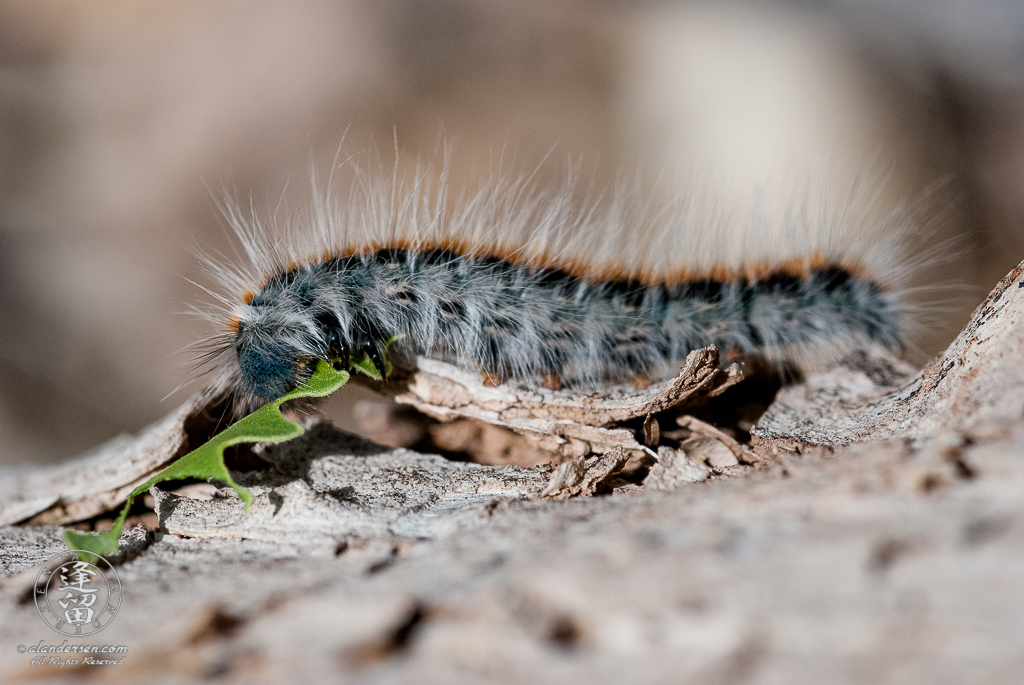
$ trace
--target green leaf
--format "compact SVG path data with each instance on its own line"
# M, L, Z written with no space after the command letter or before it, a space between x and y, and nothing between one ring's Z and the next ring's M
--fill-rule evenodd
M120 514L109 531L101 533L81 532L66 529L62 537L70 550L81 550L103 555L117 554L119 550L117 543L130 507L135 497L161 481L191 478L220 480L233 488L248 509L252 502L251 493L233 481L224 463L223 454L225 448L240 443L272 443L285 441L300 436L304 431L302 427L284 418L279 408L285 401L305 397L321 397L331 394L347 382L349 375L346 371L335 371L328 362L320 361L315 372L305 384L283 396L264 405L215 436L202 446L184 456L131 492ZM369 374L361 364L359 370L379 379L379 374Z
M383 380L369 357L363 353L360 353L351 357L350 366L354 369L359 371L373 379L379 381ZM385 344L381 353L384 363L386 376L390 375L392 371L392 366L387 357L387 352L392 344L405 336L397 335L390 338Z

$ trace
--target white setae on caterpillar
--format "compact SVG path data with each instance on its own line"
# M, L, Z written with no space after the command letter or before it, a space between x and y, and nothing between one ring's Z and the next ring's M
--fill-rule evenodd
M354 180L343 198L335 189L334 173L324 192L314 178L312 202L278 227L228 201L223 209L245 252L240 264L206 258L220 283L219 305L204 314L227 328L209 341L204 361L211 364L215 388L231 389L242 403L277 398L302 383L322 359L347 368L351 355L362 352L382 370L386 340L404 354L430 356L482 372L486 379L557 388L564 384L578 387L635 377L655 379L670 375L689 351L709 345L776 363L812 369L870 343L901 348L911 321L902 245L907 234L907 213L896 211L865 225L862 192L834 205L824 202L772 218L733 220L703 209L700 200L685 197L653 210L640 193L617 189L587 202L571 172L558 188L544 189L529 177L488 176L475 191L452 198L443 172L434 176L420 169L407 181L397 174L352 168Z

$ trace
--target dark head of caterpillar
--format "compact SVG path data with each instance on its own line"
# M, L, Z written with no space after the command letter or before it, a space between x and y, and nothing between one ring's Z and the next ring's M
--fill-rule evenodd
M246 390L263 399L270 400L282 396L308 380L319 360L329 361L336 370L348 370L351 356L350 350L354 347L369 359L381 377L387 375L383 357L383 343L367 340L354 345L342 341L337 327L330 327L323 330L322 334L314 336L314 345L319 346L319 354L311 355L307 353L308 345L299 345L288 341L289 336L281 334L281 328L277 333L262 331L245 324L239 324L234 343L240 378Z
M270 400L282 396L302 383L308 378L314 358L304 354L298 349L290 345L275 340L272 335L267 335L246 325L241 325L236 336L235 344L241 381L250 392L263 399Z
M262 399L271 400L293 390L307 380L320 360L328 361L338 370L348 370L353 354L363 355L372 363L382 378L386 375L384 359L385 335L364 317L351 317L352 309L339 294L338 271L324 264L292 269L273 278L249 299L243 314L235 325L234 349L238 360L238 374L245 390Z

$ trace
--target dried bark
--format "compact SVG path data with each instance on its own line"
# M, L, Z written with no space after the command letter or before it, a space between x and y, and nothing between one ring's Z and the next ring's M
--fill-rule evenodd
M381 447L315 424L301 439L259 450L260 467L236 475L256 496L248 514L229 489L205 499L153 489L158 529L135 528L121 539L129 551L118 567L126 593L124 607L100 641L130 646L124 667L61 669L59 676L107 682L217 680L224 682L507 682L1014 683L1024 672L1024 380L1020 354L1024 339L1024 272L1020 267L1002 281L943 357L919 372L875 350L853 356L844 365L783 390L753 432L756 454L714 426L685 415L678 447L664 444L672 432L648 419L645 429L619 427L715 392L721 379L706 355L678 380L646 392L597 399L486 387L439 366L422 363L405 397L439 416L486 420L563 445L586 441L588 450L558 466L488 466ZM96 511L186 446L191 407L184 407L135 441L120 440L82 461L0 482L5 520L71 516ZM57 525L0 526L0 634L5 645L32 644L47 634L29 598L37 564L61 548ZM8 661L11 680L59 677L19 656ZM660 461L627 479L630 462L654 447ZM612 431L625 431L629 439L609 448Z
M631 431L607 426L673 409L682 409L700 404L720 394L743 379L743 373L738 363L720 370L718 348L710 347L690 352L676 378L641 389L630 386L612 387L606 390L584 394L571 390L526 389L510 385L491 386L484 383L479 375L439 361L421 358L416 359L416 371L394 396L397 402L410 405L427 415L442 421L469 418L510 429L530 439L548 451L567 457L576 457L623 448L640 450L642 446Z
M1005 276L974 313L971 320L942 356L917 373L884 351L871 350L848 359L846 363L828 373L809 379L806 383L784 389L753 432L755 443L763 450L781 447L792 450L814 445L835 446L865 441L903 438L923 440L945 431L971 432L1020 420L1024 414L1024 385L1020 366L1024 357L1024 268L1019 266Z
M189 418L203 412L203 399L197 395L160 421L147 428L136 437L120 436L91 452L65 464L41 468L0 479L0 525L30 520L34 524L65 524L88 519L123 504L128 494L176 458L185 454L182 450L187 444L185 425Z

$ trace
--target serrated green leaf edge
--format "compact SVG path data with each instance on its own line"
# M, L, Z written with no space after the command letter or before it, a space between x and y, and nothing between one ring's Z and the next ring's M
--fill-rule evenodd
M322 397L333 393L349 380L349 372L335 371L327 361L320 361L315 372L305 384L283 396L266 404L233 424L200 447L188 453L131 492L122 510L109 531L98 533L64 530L63 540L70 550L79 550L102 555L113 555L119 552L118 541L129 510L135 497L147 491L154 485L162 481L192 478L220 480L233 488L248 509L252 502L251 492L233 481L224 463L223 454L225 448L240 443L273 443L287 441L300 435L305 431L301 426L284 418L279 407L289 400L305 397ZM379 375L368 358L352 362L353 367L379 380ZM385 357L386 369L390 374L390 366Z

